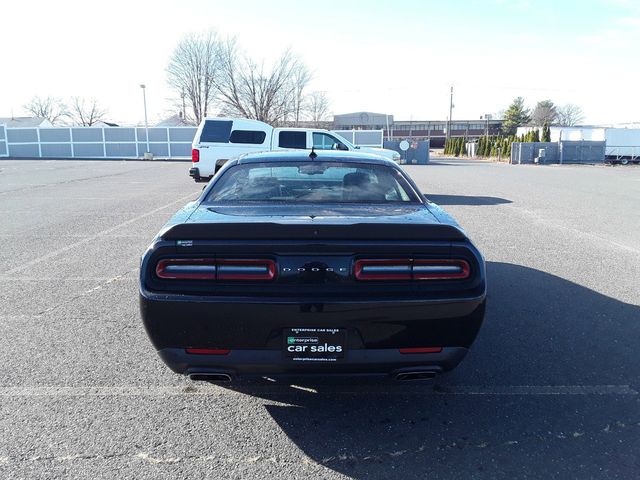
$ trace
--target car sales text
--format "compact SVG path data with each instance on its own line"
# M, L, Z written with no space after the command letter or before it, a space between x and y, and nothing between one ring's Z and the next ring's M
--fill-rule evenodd
M291 345L287 346L288 352L297 353L307 352L316 353L342 353L342 346L338 345L330 345L326 343L323 345Z

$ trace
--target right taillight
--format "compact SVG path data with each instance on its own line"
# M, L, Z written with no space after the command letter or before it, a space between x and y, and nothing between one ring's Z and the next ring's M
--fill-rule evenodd
M200 161L199 160L200 153L198 149L192 149L192 163L196 163Z
M470 277L470 267L468 261L457 259L362 259L355 262L355 279L363 281L391 281L434 280L461 280Z
M468 262L464 260L451 259L445 260L414 260L413 265L412 272L414 280L436 280L459 279L467 279L470 275L470 267Z
M411 259L365 259L355 261L355 276L357 280L411 280Z

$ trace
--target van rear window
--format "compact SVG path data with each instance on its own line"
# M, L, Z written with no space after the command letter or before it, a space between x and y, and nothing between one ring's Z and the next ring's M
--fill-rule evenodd
M230 140L229 138L230 143L249 144L262 144L266 137L266 133L263 131L241 130L235 130L231 133Z
M206 120L200 138L200 143L208 142L221 143L228 143L231 133L232 121L214 120Z
M279 147L283 148L302 149L306 149L306 132L302 131L279 131Z

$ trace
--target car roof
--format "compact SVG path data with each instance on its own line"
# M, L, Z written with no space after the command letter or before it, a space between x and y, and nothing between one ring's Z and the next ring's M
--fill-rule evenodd
M318 150L314 152L318 155L313 161L324 161L354 163L366 163L390 166L397 168L397 164L393 161L375 154L363 153L359 152ZM290 151L264 152L247 154L237 159L238 164L254 163L258 163L266 161L312 161L309 150L302 151L298 150Z

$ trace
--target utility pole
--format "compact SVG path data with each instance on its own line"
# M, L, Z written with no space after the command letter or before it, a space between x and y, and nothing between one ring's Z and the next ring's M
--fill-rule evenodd
M484 115L486 123L485 132L485 136L488 137L489 137L489 121L492 120L492 115L490 114L486 114Z
M144 111L145 121L145 126L146 142L147 150L144 155L146 155L150 154L150 148L149 133L147 115L146 92L146 85L144 84L140 84L140 86L143 92Z
M449 112L448 125L447 130L446 139L449 139L451 135L452 118L453 100L453 86L451 86L450 89L450 105Z
M387 139L389 142L391 138L390 137L389 118L389 116L387 113L386 116L386 125L387 135Z

